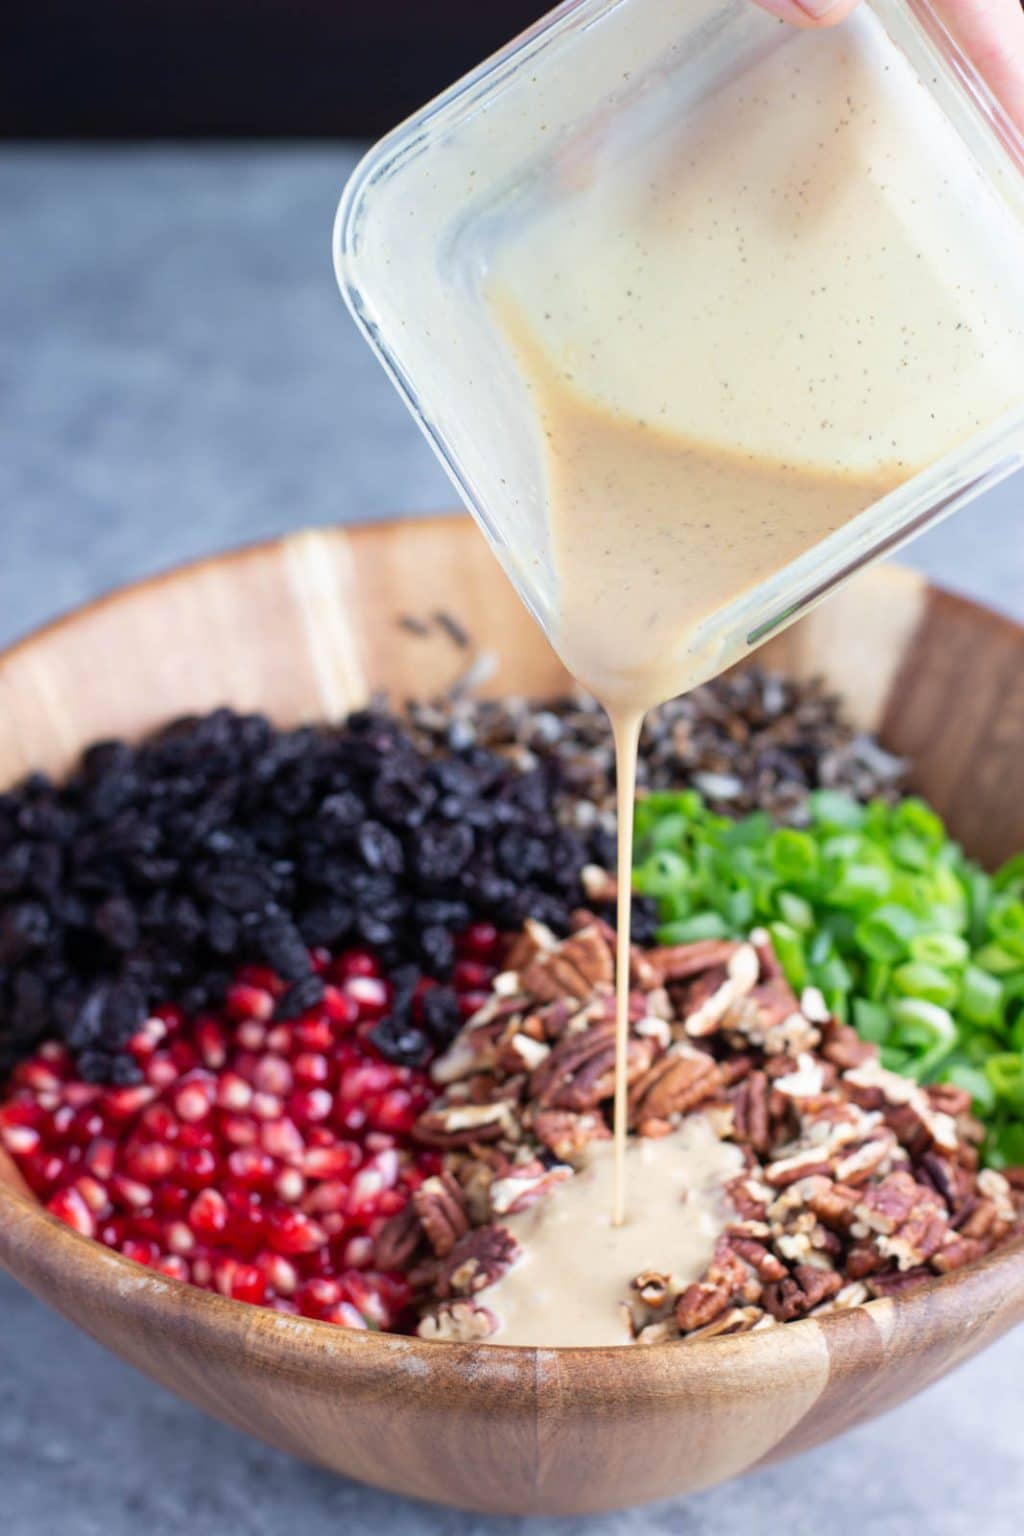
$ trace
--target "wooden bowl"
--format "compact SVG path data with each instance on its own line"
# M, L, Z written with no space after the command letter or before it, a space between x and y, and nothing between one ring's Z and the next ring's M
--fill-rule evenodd
M0 1163L0 1260L18 1280L128 1362L217 1416L295 1454L387 1489L488 1512L594 1512L694 1490L814 1445L906 1399L1024 1318L1024 1249L1007 1250L914 1296L745 1336L632 1350L544 1350L456 1346L340 1329L224 1300L158 1276L71 1232L30 1200L9 1163ZM422 696L450 682L466 661L447 638L417 639L395 620L447 607L501 660L490 690L554 691L565 676L474 530L461 518L428 522L309 533L199 564L108 598L40 632L0 659L0 784L37 765L59 774L91 738L143 732L172 715L222 704L265 710L282 723L339 715L378 688ZM1024 798L1019 791L1024 732L1024 630L899 569L871 571L770 646L770 659L800 673L823 672L890 747L919 757L918 783L973 853L990 863L1024 845Z

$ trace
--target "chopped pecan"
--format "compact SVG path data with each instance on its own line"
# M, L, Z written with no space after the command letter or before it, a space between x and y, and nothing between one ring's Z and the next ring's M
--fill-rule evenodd
M883 1297L906 1293L935 1278L933 1271L926 1265L905 1271L893 1270L871 1275L867 1281L868 1289L874 1297Z
M689 1334L688 1341L692 1342L701 1339L749 1331L764 1320L765 1314L762 1307L754 1305L739 1307L731 1307L721 1313L709 1323Z
M907 1220L916 1206L920 1204L924 1194L923 1186L919 1185L910 1173L904 1170L898 1170L886 1176L880 1183L869 1188L859 1196L855 1208L856 1219L870 1230L884 1234L891 1234Z
M662 1307L670 1297L672 1286L671 1275L655 1271L643 1271L632 1280L632 1286L646 1306L655 1309Z
M629 1098L630 1124L638 1127L643 1135L645 1125L653 1121L668 1121L674 1116L687 1113L719 1092L723 1086L722 1075L713 1058L681 1042L663 1055L641 1076L632 1083Z
M433 1252L443 1259L469 1230L469 1217L463 1192L456 1180L448 1173L443 1172L439 1175L428 1177L412 1196L412 1203Z
M985 1244L975 1239L954 1235L950 1240L943 1244L932 1257L930 1262L933 1269L940 1273L951 1272L973 1262L985 1252Z
M852 1188L824 1178L808 1179L804 1195L808 1208L825 1225L841 1233L846 1232L854 1219L854 1213L858 1198L858 1192Z
M763 1302L765 1308L779 1321L787 1321L807 1315L811 1310L835 1296L842 1287L842 1277L835 1271L808 1265L797 1265L792 1274L777 1283L765 1287Z
M516 1120L508 1103L500 1101L496 1103L443 1105L427 1111L416 1123L413 1134L423 1144L444 1148L456 1148L499 1140L504 1136L514 1137L517 1133Z
M645 959L660 983L680 981L696 976L710 969L726 965L740 946L735 940L703 940L694 943L648 951Z
M505 1176L495 1179L490 1186L491 1209L499 1216L523 1211L573 1175L572 1167L558 1165L549 1168L535 1158L531 1162L515 1167Z
M522 973L540 956L550 952L557 946L556 935L545 925L533 919L528 919L506 955L505 964L507 971Z
M487 1226L472 1230L459 1240L441 1264L435 1284L436 1293L442 1298L472 1295L494 1284L510 1266L519 1253L519 1245L508 1229L496 1222Z
M571 1111L550 1109L538 1112L532 1118L532 1130L539 1141L561 1160L571 1161L594 1141L608 1139L611 1133L601 1115L594 1113L575 1113Z
M451 1342L478 1342L488 1338L498 1331L499 1322L495 1314L488 1309L466 1301L455 1301L442 1304L422 1318L417 1329L418 1336L424 1339Z
M675 1305L675 1316L681 1331L687 1333L707 1325L727 1309L731 1300L731 1292L728 1285L698 1282L689 1286L678 1298Z
M729 1240L730 1247L737 1255L753 1268L761 1281L765 1283L782 1279L786 1273L785 1267L775 1254L763 1243L748 1237L730 1235Z
M735 948L727 962L723 973L717 969L710 973L712 980L704 985L705 996L698 990L693 990L686 1003L683 1020L686 1033L692 1037L700 1037L714 1033L721 1025L729 1011L751 993L757 983L759 967L756 953L750 944L741 944Z
M851 1026L836 1022L832 1022L825 1032L821 1049L821 1054L843 1072L860 1066L877 1057L876 1047L861 1038Z

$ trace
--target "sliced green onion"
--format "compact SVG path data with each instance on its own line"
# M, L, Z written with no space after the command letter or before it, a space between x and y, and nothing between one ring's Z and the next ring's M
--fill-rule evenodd
M921 933L911 938L908 946L911 959L946 970L958 969L966 964L970 954L970 948L966 940L958 934L947 932Z
M664 945L674 945L690 943L703 939L714 939L730 937L729 926L719 914L712 912L702 912L690 918L666 924L658 930L658 942Z

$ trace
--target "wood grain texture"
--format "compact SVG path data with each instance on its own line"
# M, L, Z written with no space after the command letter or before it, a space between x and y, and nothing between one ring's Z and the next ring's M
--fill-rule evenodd
M735 1338L638 1350L545 1351L445 1345L351 1332L238 1304L168 1281L71 1232L38 1208L0 1156L0 1260L22 1283L124 1359L211 1413L295 1454L394 1491L490 1512L596 1512L705 1487L759 1463L804 1450L905 1399L1024 1319L1024 1249L1010 1249L909 1299L874 1302L853 1312ZM63 772L85 741L116 733L137 735L173 715L223 704L265 710L282 723L339 714L382 686L400 698L446 687L468 660L441 632L423 640L398 627L396 617L449 609L500 662L489 689L546 693L565 684L565 675L470 525L460 518L306 535L207 562L129 590L52 626L0 658L0 784L35 766ZM864 725L881 722L888 744L919 756L919 782L970 848L992 862L1024 843L1024 810L1015 792L1024 737L1024 631L898 570L867 573L765 649L768 658L801 674L820 672L850 696Z

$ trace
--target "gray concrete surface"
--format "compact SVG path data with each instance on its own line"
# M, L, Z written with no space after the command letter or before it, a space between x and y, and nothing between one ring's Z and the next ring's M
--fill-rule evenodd
M446 481L343 311L330 270L329 237L334 205L355 153L334 148L0 152L0 643L103 590L183 559L301 525L433 510L453 501ZM590 1521L489 1521L393 1499L296 1464L205 1418L134 1374L0 1276L0 1531L5 1536L212 1536L394 1532L399 1536L466 1536L519 1529L614 1536L743 1536L768 1531L884 1536L1008 1536L1019 1531L1024 1499L1024 1331L888 1417L791 1464L687 1501ZM917 543L906 557L945 583L1024 618L1023 485L1017 481Z

